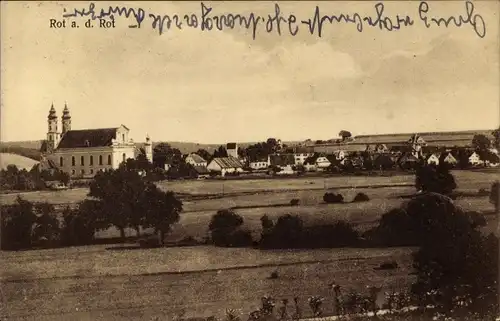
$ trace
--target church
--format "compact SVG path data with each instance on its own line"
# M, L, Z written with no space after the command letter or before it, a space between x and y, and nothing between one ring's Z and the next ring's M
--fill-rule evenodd
M42 160L48 168L57 168L69 174L71 178L92 178L97 172L109 169L117 169L121 163L130 158L134 158L139 151L132 139L129 139L129 129L124 124L118 127L93 129L72 130L70 112L66 103L61 118L61 130L59 132L58 119L56 111L52 103L48 117L48 128L47 137L42 146ZM152 143L148 135L144 147L144 151L149 161L152 161Z

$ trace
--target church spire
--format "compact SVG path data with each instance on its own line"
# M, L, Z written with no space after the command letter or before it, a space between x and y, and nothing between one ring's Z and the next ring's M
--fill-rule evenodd
M48 119L55 119L57 118L56 111L54 107L54 105L52 102L48 117Z
M62 120L62 133L63 135L67 132L71 130L71 118L69 110L67 106L67 104L65 101L65 106L63 111Z

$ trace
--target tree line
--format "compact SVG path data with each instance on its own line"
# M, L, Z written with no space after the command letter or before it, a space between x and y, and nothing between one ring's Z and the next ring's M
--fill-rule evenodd
M123 166L118 169L97 173L90 185L88 197L73 208L66 207L62 213L57 213L53 205L48 203L34 204L19 197L14 204L2 206L2 219L1 223L2 233L2 249L15 250L29 248L36 246L58 246L91 244L94 240L95 231L105 230L112 226L119 230L121 240L125 241L125 228L135 229L139 237L143 228L153 228L158 237L160 245L172 224L178 222L183 208L182 202L172 191L162 191L152 182L145 179L135 170L130 170Z

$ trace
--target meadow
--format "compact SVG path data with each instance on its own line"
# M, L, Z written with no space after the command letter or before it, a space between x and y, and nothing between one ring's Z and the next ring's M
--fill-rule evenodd
M333 281L344 286L349 290L363 291L366 284L388 286L398 289L408 287L408 274L411 270L410 249L399 248L387 249L347 249L300 251L261 251L253 249L224 249L205 246L114 251L107 250L102 246L91 246L62 249L31 251L16 253L2 253L0 281L2 285L4 308L0 313L0 319L8 316L10 320L149 320L153 316L161 316L161 320L173 320L174 316L185 313L187 317L216 315L222 317L227 307L237 309L244 315L258 308L260 296L269 295L279 299L299 297L305 317L311 314L307 304L307 297L320 294L331 301L332 296L328 284ZM400 266L398 270L386 271L374 270L379 265L386 260L396 260ZM276 270L281 276L277 279L268 278ZM325 301L325 312L332 308L331 302Z
M326 298L324 312L331 310L331 293L327 285L332 281L349 290L363 291L366 285L380 285L387 289L407 289L412 280L411 248L353 248L306 250L260 250L248 248L227 249L209 246L173 247L150 249L127 249L118 245L94 245L88 246L16 252L0 252L0 281L2 300L0 319L17 320L149 320L155 316L161 316L160 320L172 320L175 315L183 314L187 317L216 315L222 316L226 308L235 308L244 316L258 308L260 296L271 295L279 299L299 297L304 315L311 315L306 299L312 295L320 295ZM275 219L281 214L295 214L303 218L306 225L345 219L361 231L374 226L382 214L406 202L402 196L414 193L414 175L388 177L356 177L338 176L325 178L317 177L260 180L194 181L160 182L161 188L179 193L184 200L184 210L179 223L175 225L169 239L174 240L189 236L200 238L206 235L208 223L212 215L222 208L232 208L245 219L244 226L257 238L260 233L260 217L265 214ZM454 171L459 192L465 194L454 201L465 209L485 213L488 223L485 232L495 231L497 221L488 197L475 195L479 189L489 189L493 181L500 179L500 172ZM87 189L24 193L23 197L32 201L48 201L54 204L75 204L86 197ZM343 194L346 204L324 204L322 199L325 188ZM398 269L382 271L373 269L387 260L395 260L399 265ZM349 203L358 191L370 196L369 202ZM17 194L0 195L0 202L7 203L14 201ZM111 230L100 232L99 237L116 236L116 231ZM299 206L288 205L293 197L300 200ZM272 271L278 271L279 279L268 278Z

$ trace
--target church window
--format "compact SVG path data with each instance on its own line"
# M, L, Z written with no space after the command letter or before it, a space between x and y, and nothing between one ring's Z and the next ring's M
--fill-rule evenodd
M125 142L125 134L122 134L122 141Z
M85 174L85 170L83 168L81 171L82 176L83 175Z
M76 163L75 158L76 157L72 156L72 166L75 166Z
M71 172L73 176L76 172L74 171L76 170L73 170Z
M124 153L123 152L122 157L123 162L127 161L126 160L126 154Z
M93 164L93 157L91 154L89 161L89 165L92 166Z
M61 167L65 164L63 164L64 162L63 161L63 157L60 157L59 162L59 163Z
M111 165L111 155L108 155L108 165Z
M81 156L80 162L83 167L84 164L84 156Z
M103 159L102 155L99 155L99 165L103 165Z

